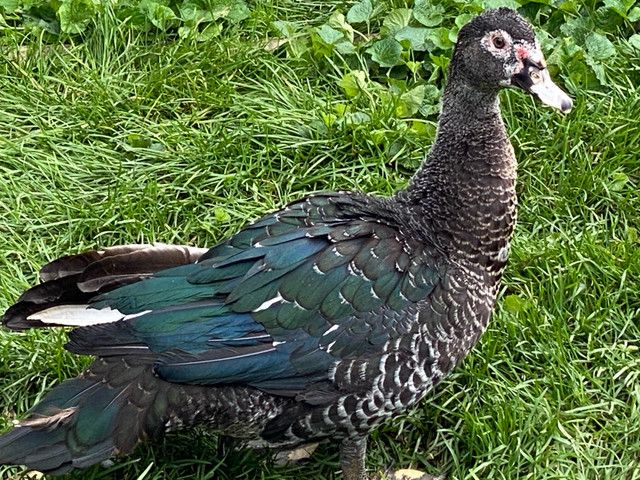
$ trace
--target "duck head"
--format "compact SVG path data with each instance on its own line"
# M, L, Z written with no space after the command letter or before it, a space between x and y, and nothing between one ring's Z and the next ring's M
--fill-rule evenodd
M451 74L471 87L481 91L493 92L501 88L510 87L519 88L528 92L544 104L566 113L571 110L573 102L551 79L538 41L531 25L518 13L505 7L486 11L463 26L458 33L458 40L453 54Z

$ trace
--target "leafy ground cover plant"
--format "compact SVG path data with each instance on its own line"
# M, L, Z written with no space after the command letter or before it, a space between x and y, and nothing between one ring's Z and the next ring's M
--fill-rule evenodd
M134 29L166 31L175 29L181 37L192 35L203 41L219 34L225 24L235 24L247 18L251 12L244 0L187 0L179 1L171 0L151 1L153 0L103 2L96 0L34 0L7 0L0 3L1 7L6 15L5 20L15 24L22 24L29 28L42 29L52 35L79 34L91 29L92 22L108 10L112 10L120 21Z
M0 306L4 310L33 279L40 264L66 253L115 244L156 241L210 245L265 212L313 190L357 189L386 194L405 184L433 137L439 95L455 33L470 16L495 2L280 0L188 3L3 2L0 46L5 61L0 66ZM369 466L381 470L391 464L412 465L452 479L631 479L640 478L640 394L638 350L640 303L639 215L640 127L638 6L628 1L505 2L534 21L550 63L576 100L572 115L562 118L506 94L501 101L520 163L519 223L497 315L480 345L457 371L422 407L378 432L373 438ZM268 456L234 448L208 434L184 434L168 436L163 445L145 446L107 469L95 468L67 478L195 479L332 479L338 467L335 453L322 448L308 466L277 467ZM51 385L76 374L83 360L63 352L64 331L16 333L0 332L0 429L27 410ZM0 474L13 479L18 471L2 468Z

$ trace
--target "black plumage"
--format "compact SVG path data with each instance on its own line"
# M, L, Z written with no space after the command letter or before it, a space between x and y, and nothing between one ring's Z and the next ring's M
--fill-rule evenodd
M260 219L210 250L164 246L129 246L65 257L49 264L41 272L43 283L30 289L4 314L3 325L16 329L56 325L73 325L67 350L97 357L84 373L52 390L17 427L0 437L0 463L25 465L54 475L87 466L134 448L137 443L174 429L202 425L261 447L292 447L327 438L341 440L341 462L345 480L365 479L364 459L367 433L386 419L414 405L462 360L487 327L506 260L516 212L516 162L500 114L497 94L502 87L517 86L566 113L572 102L551 82L531 26L515 12L504 8L485 12L461 29L449 72L436 141L424 163L407 188L386 199L355 192L323 193L304 198Z

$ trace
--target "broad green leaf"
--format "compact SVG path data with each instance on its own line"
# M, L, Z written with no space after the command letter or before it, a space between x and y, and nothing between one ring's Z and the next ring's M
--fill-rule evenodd
M70 33L79 33L84 31L93 17L94 17L97 11L96 5L90 0L64 0L60 6L57 13L60 20L60 27L63 32Z
M589 55L585 55L585 63L590 67L592 71L595 75L599 83L603 86L607 84L604 65L601 61L596 59Z
M163 152L167 151L167 147L163 144L159 142L153 142L149 147L150 150L158 152Z
M407 60L406 65L412 73L417 74L420 69L422 66L422 62L420 61L408 61Z
M329 52L324 53L329 53L333 47L342 54L352 54L356 51L354 46L345 36L342 32L331 27L326 24L320 27L317 31L318 35L323 42L330 47Z
M147 148L151 146L152 142L149 138L139 134L130 134L126 136L129 143L132 147L139 148Z
M296 30L296 26L290 22L281 20L277 20L272 23L273 27L278 31L280 35L287 38L293 36Z
M575 57L580 55L584 53L584 49L579 45L572 39L565 39L562 46L564 51L565 55L571 57Z
M358 111L351 114L348 114L345 118L347 125L354 126L365 124L371 122L371 117L365 112Z
M333 45L344 38L344 34L340 31L336 30L328 25L324 24L317 30L319 36L325 43L329 45Z
M526 307L527 301L522 299L520 296L511 294L513 295L508 295L504 298L503 303L505 310L513 314L517 314L523 311Z
M346 22L345 16L341 12L337 11L332 14L327 23L331 27L335 29L343 32L347 39L352 43L354 39L354 29L350 24Z
M203 4L191 0L187 0L178 7L183 21L191 21L195 23L213 22L219 19L225 19L232 23L236 23L248 17L250 12L243 0L209 0Z
M347 21L350 23L357 23L368 22L372 15L373 11L371 0L362 0L351 7L347 13Z
M344 39L334 44L336 50L343 55L352 54L356 53L356 51L355 47L353 43L347 39Z
M608 40L605 36L595 32L593 32L587 36L585 40L585 45L590 56L597 60L603 60L612 57L616 54L616 50L612 42Z
M399 8L392 11L385 17L383 21L383 25L388 31L392 35L400 29L408 26L412 18L412 10L407 8Z
M415 115L420 107L424 99L425 89L425 85L419 85L401 95L396 110L396 114L398 117L405 118Z
M627 12L634 6L635 0L605 0L604 3L605 7L613 10L617 13L623 17L627 18Z
M430 85L425 85L424 94L424 101L427 101L431 103L438 103L440 98L440 90L434 85L428 84Z
M448 38L451 43L455 44L457 41L457 36L459 29L457 28L453 28L448 31Z
M344 103L338 103L333 105L333 109L334 111L338 116L343 117L348 111L348 107L349 106Z
M387 151L387 155L393 157L400 154L403 149L405 146L405 141L402 139L398 139L393 142L388 146Z
M219 2L224 8L227 13L224 15L220 15L227 20L232 23L237 23L249 17L251 11L243 0L219 0ZM211 3L217 3L216 1Z
M60 34L60 21L56 18L51 19L47 18L48 19L43 18L30 14L30 12L23 12L23 22L26 27L32 27L39 28L49 33L56 35Z
M552 4L561 11L577 13L582 5L580 0L553 0Z
M394 78L390 76L386 79L389 87L389 91L396 96L398 96L404 93L408 90L407 87L407 80L400 78Z
M640 50L640 34L633 34L629 39L629 43L635 48L639 50Z
M430 54L430 58L434 65L441 68L441 69L446 70L448 67L449 62L449 58L448 56L440 55L437 56Z
M172 21L177 19L172 9L168 7L155 2L145 2L140 4L145 11L149 20L156 27L161 30L166 30L171 25Z
M486 8L491 8L508 7L514 10L520 8L521 5L515 0L486 0L484 1Z
M395 33L394 38L401 43L404 40L408 40L410 44L410 49L418 51L422 51L430 49L436 46L429 39L429 35L430 33L428 29L419 27L411 27L407 26L400 29Z
M196 35L196 40L202 42L210 41L221 34L223 27L221 23L217 22L215 23L210 23L204 28L200 31L196 30L197 34Z
M388 131L381 129L374 129L369 132L369 135L373 142L377 145L384 145L388 137Z
M198 3L187 1L182 4L179 8L184 19L187 11L203 12L207 13L197 13L202 16L206 14L207 18L199 21L214 21L223 18L232 23L237 23L245 19L250 15L250 11L243 0L209 0L202 5Z
M309 125L310 131L314 133L320 137L325 137L328 135L329 131L324 121L318 119L311 121Z
M0 0L0 7L4 8L7 13L9 13L13 12L18 9L20 5L19 0Z
M561 32L566 36L571 37L580 44L583 44L587 36L594 30L595 26L592 20L587 17L580 17L576 18L572 18L562 25L560 27Z
M440 107L439 104L424 104L420 107L419 112L420 114L425 117L433 116L437 115L440 111Z
M460 28L470 21L471 19L475 17L475 15L471 14L461 14L456 17L455 21L455 25L459 28Z
M422 104L419 109L419 112L425 117L439 113L440 95L440 91L435 85L427 84L424 91L424 98Z
M339 120L337 116L332 113L323 112L325 113L321 113L321 115L323 122L325 126L330 127L332 126Z
M478 14L482 12L486 9L483 0L464 0L465 8L465 10L469 11L474 12Z
M359 70L355 70L344 75L338 84L345 92L348 97L353 97L357 96L360 92L365 90L367 85L367 76L366 72Z
M612 178L609 184L610 190L615 191L621 191L630 183L630 179L628 175L622 172L617 172L612 174Z
M180 5L179 8L181 19L185 22L189 22L195 25L197 24L214 21L220 17L214 17L211 11L205 10L199 5L193 2L187 1Z
M598 27L598 31L612 33L617 32L619 27L623 23L623 19L627 18L626 12L618 12L615 10L602 6L597 9L593 17Z
M411 41L408 39L399 39L401 40L398 40L403 49L403 53L408 51L411 50Z
M214 214L216 221L220 223L224 223L228 222L231 218L228 212L222 207L219 207L219 206L214 208Z
M427 125L422 121L415 120L412 122L411 131L414 133L420 136L427 136L429 132Z
M430 0L416 0L413 12L414 18L423 25L429 27L434 27L439 25L443 22L444 18L443 14L445 10L443 6L438 4L434 6Z
M392 67L400 63L400 59L403 49L399 42L391 38L384 38L374 43L371 47L366 50L372 57L373 61L384 67Z
M633 7L630 11L627 16L627 19L631 22L635 22L640 21L640 7Z
M449 35L450 32L448 28L440 27L439 28L429 29L429 39L434 43L436 47L443 49L449 49L453 47L453 43L450 38Z

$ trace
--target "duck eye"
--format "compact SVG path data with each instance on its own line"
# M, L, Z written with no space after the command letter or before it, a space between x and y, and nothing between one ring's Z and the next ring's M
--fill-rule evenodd
M529 75L529 76L531 80L534 85L541 83L543 81L543 77L542 76L538 70L531 69Z
M505 39L501 36L494 36L492 40L493 45L498 49L503 49L506 45Z

